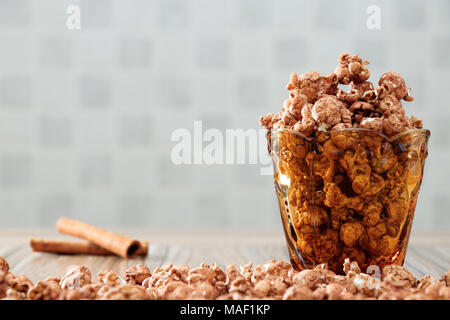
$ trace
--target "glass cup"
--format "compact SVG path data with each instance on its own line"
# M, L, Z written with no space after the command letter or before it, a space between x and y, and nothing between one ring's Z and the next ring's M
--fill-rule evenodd
M296 132L284 129L272 130L267 133L269 151L274 163L274 180L284 230L292 264L298 270L313 268L316 264L327 263L329 268L337 273L342 273L342 267L345 257L358 262L363 271L370 265L383 266L391 264L403 265L418 194L423 175L424 162L427 155L427 142L430 134L430 130L416 129L403 132L390 139L373 130L352 128L323 132L313 139Z

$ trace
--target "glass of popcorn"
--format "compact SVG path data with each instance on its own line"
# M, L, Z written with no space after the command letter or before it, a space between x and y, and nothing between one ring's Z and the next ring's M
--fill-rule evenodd
M345 257L357 261L364 270L370 265L382 266L392 264L403 264L415 209L419 188L422 180L424 163L427 153L427 143L430 131L421 129L411 129L388 139L375 130L357 128L336 130L322 133L313 139L307 137L300 133L285 129L278 129L268 132L269 151L273 160L275 172L274 176L276 193L278 198L281 216L292 264L299 269L311 268L320 263L327 263L330 269L340 273Z
M290 97L284 102L282 110L276 114L269 114L260 118L261 125L267 129L268 146L274 165L274 182L292 265L299 269L311 268L318 264L327 263L331 270L341 273L344 259L349 258L357 262L364 269L372 265L381 267L392 264L403 265L419 189L422 181L424 164L428 152L427 145L430 131L422 128L422 121L414 116L407 117L400 100L413 101L403 79L398 73L388 72L382 75L376 89L369 80L370 72L365 66L369 63L356 56L342 54L335 72L325 76L311 71L299 76L293 73L286 89L290 91ZM342 90L338 85L349 85L349 91Z

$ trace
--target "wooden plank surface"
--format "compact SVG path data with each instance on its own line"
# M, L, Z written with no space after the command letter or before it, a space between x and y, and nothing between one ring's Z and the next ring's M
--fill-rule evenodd
M196 266L203 262L210 264L215 263L223 268L232 263L237 265L252 262L259 264L271 259L289 261L283 234L279 232L258 232L252 231L226 232L222 231L212 232L136 231L122 233L140 240L150 240L149 257L129 259L124 259L113 256L74 256L49 254L32 252L28 244L29 237L42 237L54 239L72 239L59 235L53 231L0 231L0 255L6 258L10 264L12 272L16 274L25 273L33 282L51 276L61 276L70 265L87 265L92 271L93 275L108 268L120 274L133 264L142 263L149 265L152 269L165 264L186 264L192 266ZM410 270L418 277L428 274L439 276L450 269L450 232L431 232L425 233L413 232L408 249L405 265Z

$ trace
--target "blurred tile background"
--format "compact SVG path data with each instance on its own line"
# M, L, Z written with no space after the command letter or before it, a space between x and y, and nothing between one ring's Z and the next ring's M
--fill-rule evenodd
M430 151L415 218L414 229L450 228L450 142L445 133L450 122L448 96L450 81L450 2L446 0L419 1L310 0L84 0L0 0L0 202L0 228L52 228L58 216L69 216L106 227L198 229L207 228L280 229L280 220L271 176L260 176L258 165L224 166L189 165L174 166L170 160L171 132L179 127L192 130L194 120L203 120L203 128L258 128L259 114L277 111L287 94L284 88L290 73L314 70L324 73L333 71L341 52L357 53L370 61L373 79L377 79L383 72L392 70L403 74L416 100L406 106L407 111L423 118L425 126L431 129ZM67 7L73 3L81 7L81 30L66 29ZM368 5L378 5L381 9L381 30L369 30L366 26Z

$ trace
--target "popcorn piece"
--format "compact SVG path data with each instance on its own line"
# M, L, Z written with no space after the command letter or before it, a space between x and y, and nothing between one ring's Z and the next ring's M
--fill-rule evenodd
M261 126L262 126L268 130L271 130L273 127L275 118L273 114L271 113L270 113L265 116L261 116L259 121Z
M381 222L373 226L371 226L367 228L367 234L370 239L376 240L383 236L387 231L386 224L385 222Z
M437 282L430 284L425 290L425 297L432 300L450 300L450 289L441 283Z
M368 64L368 62L363 60L358 56L351 56L347 53L345 53L340 55L339 60L339 65L335 70L338 80L339 84L349 84L350 82L361 83L366 81L370 76L369 70L364 66Z
M75 289L80 288L86 285L91 283L91 272L87 267L83 266L72 266L67 272L63 279L61 279L59 283L62 289Z
M33 300L56 300L60 299L62 291L60 286L57 281L48 280L46 281L39 281L34 287L30 288L27 294L28 299Z
M363 215L363 219L362 221L365 226L373 226L377 225L380 219L380 216L383 210L383 206L382 203L374 199L368 202L360 212L361 215ZM378 227L382 228L382 225ZM380 237L375 237L378 238Z
M320 226L328 222L328 214L323 208L318 206L313 206L315 207L303 208L295 212L295 218L296 228L300 229L304 226Z
M333 279L335 275L334 273L328 270L321 268L316 268L313 270L305 270L301 271L295 275L294 274L293 281L294 284L302 285L306 286L312 290L316 289L322 284L326 284L330 283Z
M321 233L317 239L315 239L315 254L318 262L327 262L337 257L341 254L341 249L339 243L339 233L336 231L331 229L327 229Z
M199 282L201 283L197 283L193 286L192 297L190 298L195 299L209 300L216 299L219 295L220 293L217 288L210 283L208 282Z
M374 130L380 132L384 131L383 130L383 120L379 118L368 118L364 117L360 123L359 127L362 128Z
M9 285L10 287L7 293L8 297L9 298L18 299L22 300L27 298L27 294L29 289L33 287L33 283L29 278L22 274L15 276L11 276L9 280Z
M325 77L316 72L311 71L301 75L298 77L294 72L291 76L291 80L285 89L291 91L291 98L295 98L297 96L303 97L307 101L310 103L314 103L317 99L326 94L334 94L337 87L337 78L335 74L330 74Z
M64 299L67 300L93 300L97 298L97 293L101 287L97 284L87 284L80 288L70 290L66 290Z
M210 283L211 285L215 285L216 281L216 273L215 271L211 269L209 265L205 263L202 263L199 268L196 268L189 270L188 275L187 282L190 283L196 282L200 280L206 281Z
M4 258L0 256L0 272L5 273L3 274L7 274L9 271L9 266L8 262Z
M347 110L346 105L335 97L329 95L325 95L315 102L311 112L313 119L317 122L319 130L327 130L331 128L342 121L343 110Z
M366 274L360 273L353 278L353 280L355 285L359 292L369 297L376 297L380 292L381 288L380 281L377 279Z
M411 124L414 128L421 129L423 126L422 119L420 118L414 117L416 116L411 116L410 120Z
M386 136L391 137L395 136L395 135L412 128L412 126L409 118L404 115L403 113L399 112L391 111L389 108L383 115L382 120L383 118L383 131Z
M368 81L357 83L352 81L349 85L350 89L350 90L354 90L358 91L361 95L361 96L365 93L369 91L374 91L375 89L372 83L373 82Z
M448 287L450 287L450 271L449 271L446 273L441 277L439 281Z
M335 275L331 283L338 284L344 288L346 292L347 292L352 295L356 294L358 291L352 279L346 276L339 275Z
M124 281L115 273L112 270L108 269L106 270L98 273L98 281L103 284L109 286L117 286L125 284L125 281Z
M0 271L0 299L3 299L6 295L9 288L9 281L12 275L10 273L6 273L2 271Z
M342 208L346 208L355 210L360 211L363 207L363 201L358 197L348 197L340 190L339 186L334 183L327 183L324 188L326 195L325 201L325 205L329 207Z
M363 234L364 230L363 224L358 221L351 221L343 224L340 230L340 237L342 241L345 245L349 247L353 247L358 241L360 236Z
M344 262L343 269L343 270L346 274L348 276L351 278L353 278L357 275L361 273L361 269L360 269L358 264L356 261L350 262L350 258L346 258Z
M377 106L381 112L384 112L390 110L396 113L402 114L403 115L405 114L404 110L400 101L395 95L387 94L381 98L377 100Z
M226 269L226 282L227 286L230 286L232 282L241 276L240 272L236 269L236 265L234 264L230 264L232 265L228 265Z
M118 286L112 287L101 296L101 300L143 300L145 296L145 289L139 286L133 285L122 285Z
M244 293L245 292L250 288L250 284L243 276L239 276L231 282L229 291L232 292L240 292Z
M314 295L316 299L323 300L325 299L330 300L349 300L353 298L353 295L346 290L341 284L335 283L330 283L320 288L314 292Z
M405 268L401 266L395 265L384 266L382 273L383 279L388 285L401 288L404 287L415 287L418 283L417 279Z
M143 281L148 278L151 277L151 273L149 268L146 266L142 264L137 264L139 265L134 265L125 271L125 280L129 285L136 284L142 284Z
M294 285L287 289L282 298L284 300L312 300L313 298L313 291L307 286L299 284L294 284Z
M437 281L435 279L433 276L429 275L425 275L425 276L420 279L419 279L417 287L420 289L425 289L431 284Z
M362 94L359 90L355 89L350 89L350 91L348 92L346 92L340 89L337 89L337 93L336 95L338 99L347 104L352 104L360 100L362 96Z
M361 101L357 101L353 103L352 103L349 109L351 112L362 111L373 111L374 109L373 105L367 102Z
M340 230L343 221L344 222L349 221L353 216L353 211L346 208L331 208L331 224L332 228L336 230Z
M166 300L190 299L191 291L189 285L183 282L179 281L171 281L160 287L159 286L156 292L157 299ZM146 291L146 295L148 295L148 288Z
M388 72L383 74L380 78L379 82L379 86L385 88L388 94L392 94L399 100L403 99L407 101L412 101L413 99L409 94L405 82L401 76L397 73L393 72Z

